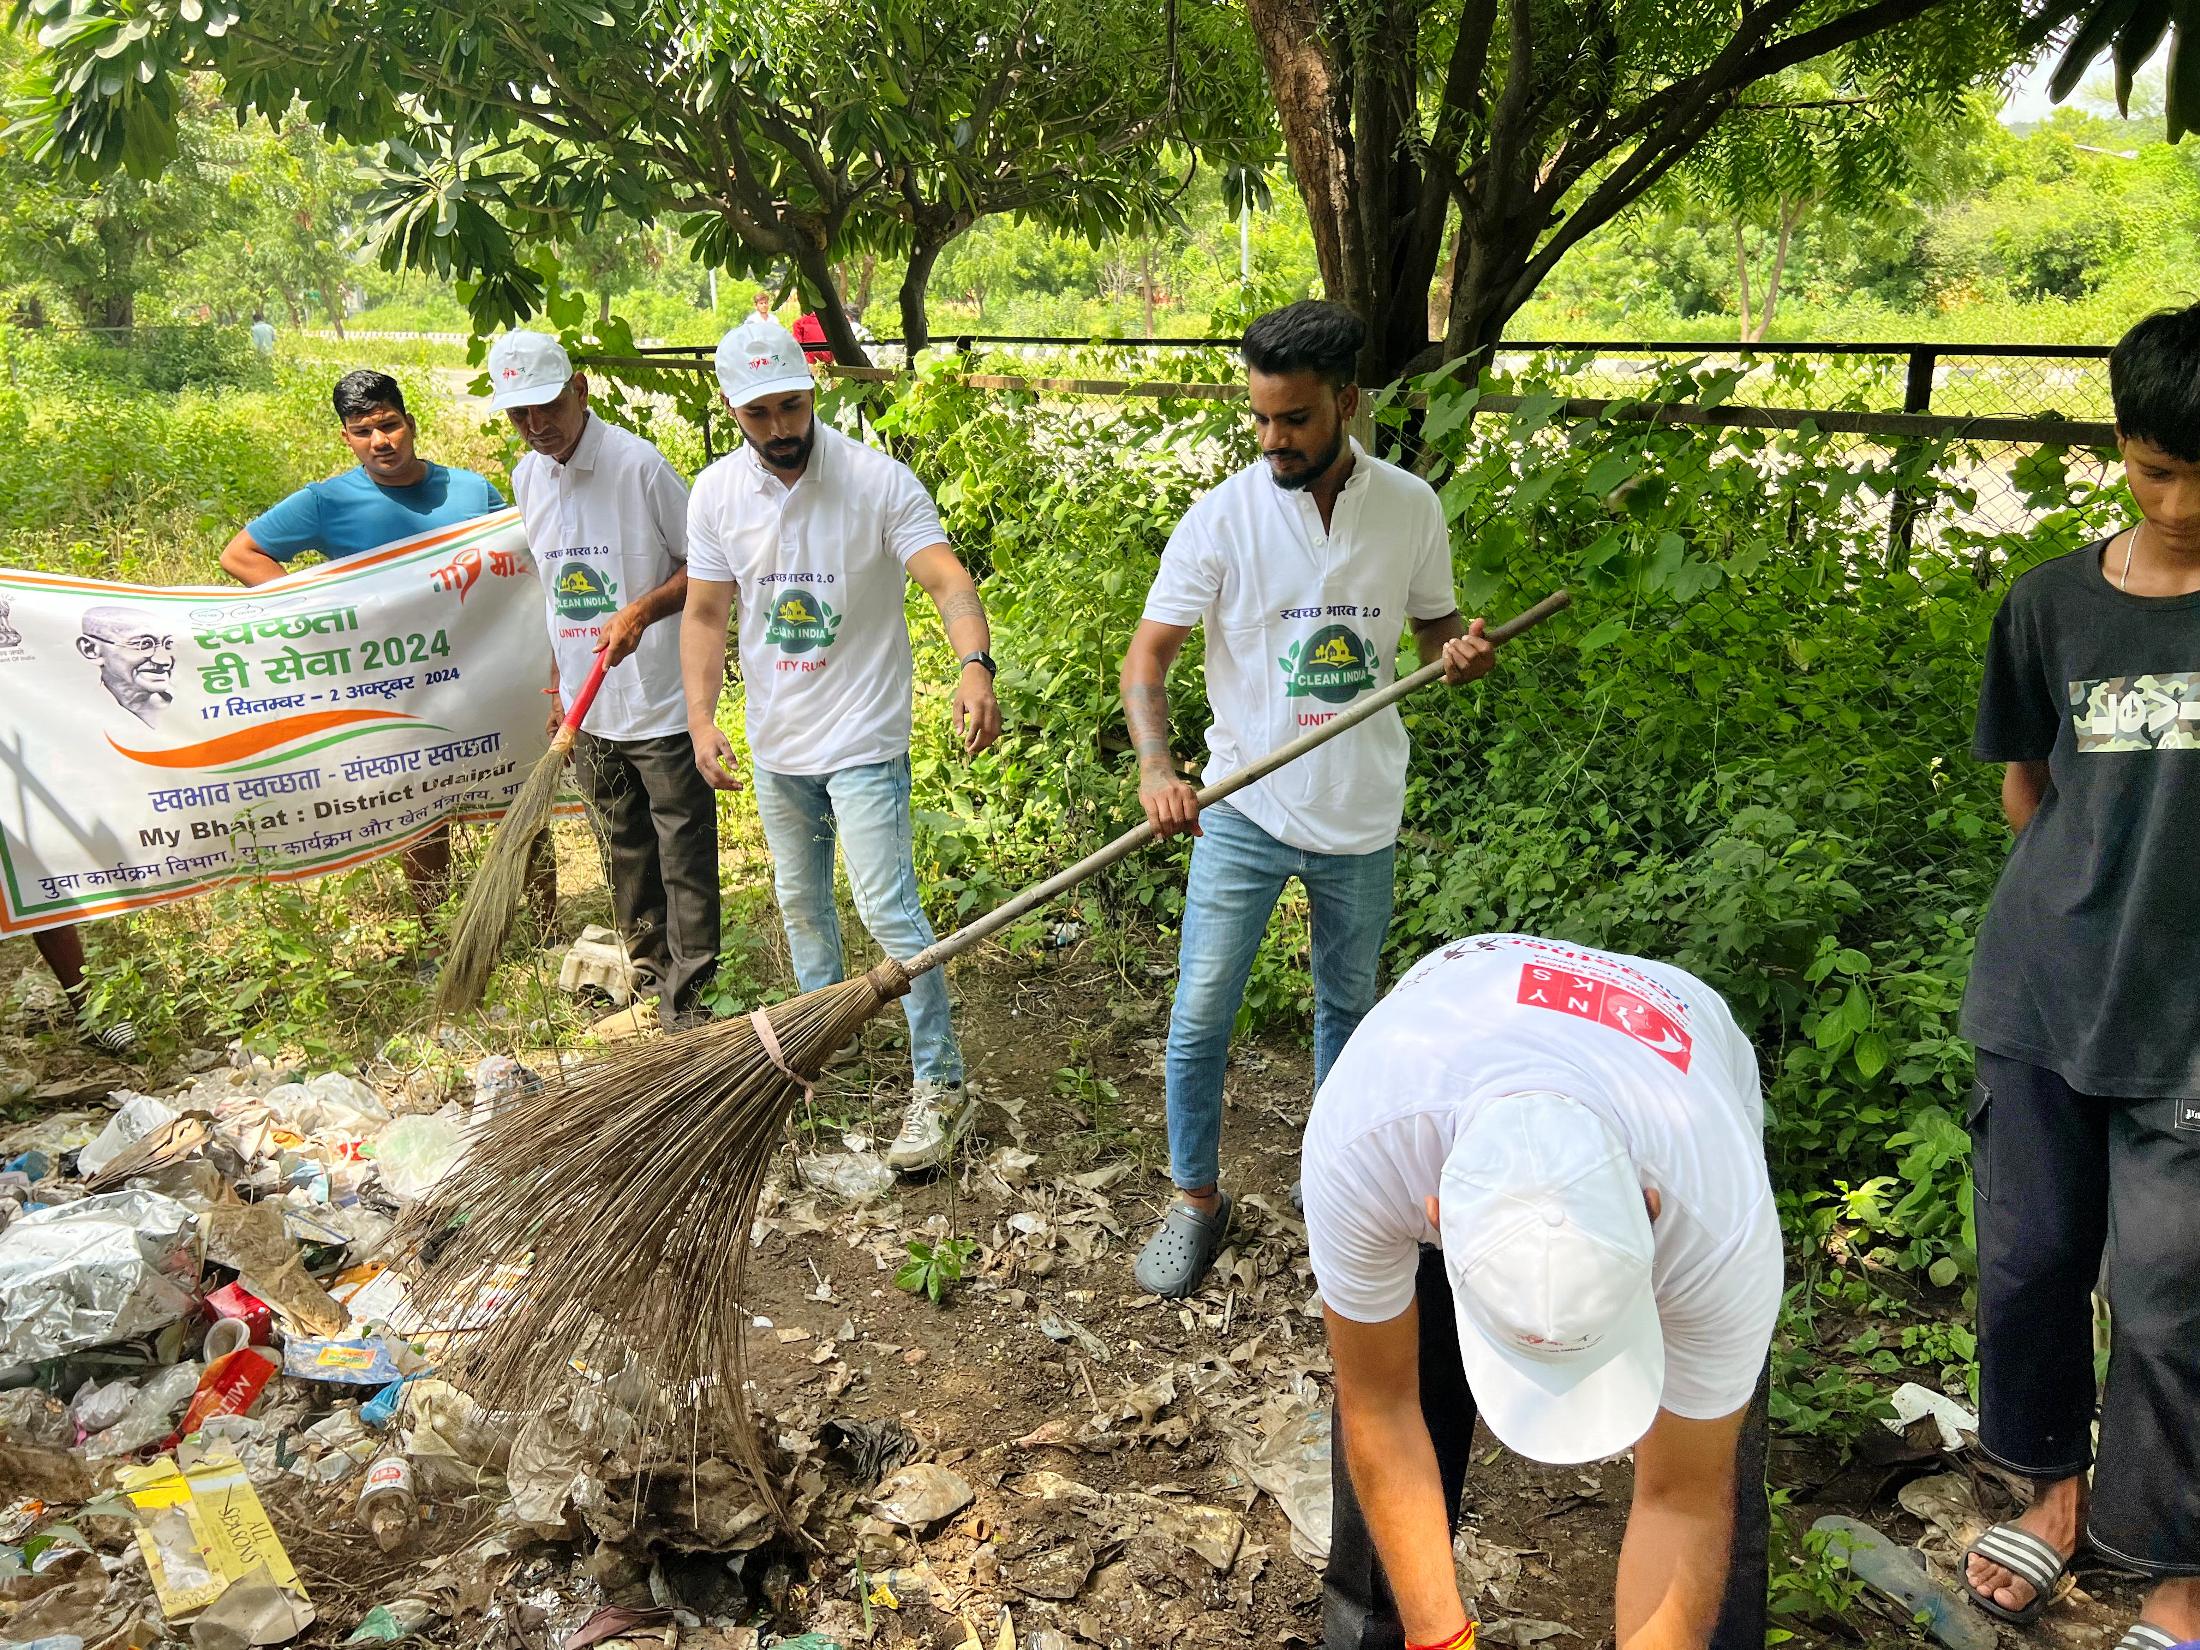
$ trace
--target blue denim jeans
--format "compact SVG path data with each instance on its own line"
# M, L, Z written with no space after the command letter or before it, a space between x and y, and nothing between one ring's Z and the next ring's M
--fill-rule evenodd
M1165 1077L1172 1180L1181 1189L1200 1190L1217 1182L1227 1046L1259 946L1280 893L1294 875L1305 885L1311 905L1316 1089L1358 1024L1376 1002L1378 962L1393 907L1393 848L1362 855L1322 855L1280 842L1223 802L1200 812L1201 835L1193 846L1180 944L1179 977L1168 1032Z
M935 935L922 910L913 863L910 765L905 757L821 775L786 775L752 769L758 813L774 863L775 889L798 983L805 992L843 980L844 963L834 884L836 836L845 850L846 868L858 916L875 942L892 958L905 960L932 943ZM942 969L919 976L904 999L915 1079L954 1084L964 1077L961 1055L954 1038Z

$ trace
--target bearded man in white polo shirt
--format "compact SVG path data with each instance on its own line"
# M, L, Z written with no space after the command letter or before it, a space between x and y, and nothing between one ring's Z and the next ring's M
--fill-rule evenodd
M1783 1290L1780 1234L1762 1147L1762 1106L1755 1055L1716 992L1672 966L1517 934L1458 941L1423 959L1364 1020L1315 1100L1301 1159L1310 1248L1335 1368L1332 1543L1324 1587L1327 1650L1427 1650L1473 1643L1451 1550L1478 1413L1501 1443L1538 1462L1574 1465L1634 1450L1634 1493L1614 1595L1617 1650L1763 1650L1766 1612L1765 1368Z
M1295 875L1311 901L1316 1088L1376 996L1378 960L1393 905L1393 852L1402 812L1409 739L1394 708L1203 813L1171 750L1165 677L1193 627L1204 624L1211 781L1256 760L1389 682L1407 622L1424 662L1441 656L1454 685L1486 675L1495 656L1478 619L1464 627L1454 601L1450 546L1440 502L1424 481L1367 453L1346 431L1360 404L1352 376L1366 328L1342 305L1306 300L1259 318L1242 340L1261 459L1195 503L1170 539L1121 671L1122 702L1141 771L1140 802L1158 834L1194 834L1165 1064L1166 1110L1176 1200L1135 1264L1140 1285L1168 1299L1192 1293L1223 1243L1232 1201L1218 1186L1223 1079L1228 1043L1256 953L1279 895Z
M544 590L552 647L553 732L600 654L610 665L576 742L575 761L584 791L607 840L615 918L644 992L657 994L661 1016L678 1023L699 1016L698 998L716 971L721 923L715 796L693 766L680 673L677 629L661 622L681 611L687 593L686 485L654 445L590 412L587 383L554 337L517 330L498 338L487 357L493 408L504 411L530 449L513 469L513 487Z
M680 639L694 762L712 786L735 789L735 752L715 721L729 614L736 603L754 787L797 981L805 992L839 981L845 968L834 892L835 840L843 850L857 912L872 938L893 958L910 958L935 937L921 906L913 862L909 756L914 678L904 594L912 578L932 597L960 663L951 712L967 753L982 751L1000 732L987 621L975 585L948 545L932 500L907 467L816 418L812 374L799 343L777 323L759 317L729 332L717 350L716 375L745 443L699 476L689 515L691 577ZM971 1109L941 970L921 975L904 998L915 1085L887 1161L905 1173L944 1163Z

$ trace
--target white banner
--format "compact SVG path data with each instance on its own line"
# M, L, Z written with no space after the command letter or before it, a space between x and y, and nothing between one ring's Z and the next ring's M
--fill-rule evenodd
M0 569L0 933L26 932L185 898L242 875L301 878L351 867L420 839L445 819L500 816L547 744L549 650L542 595L516 510L508 510L257 586L152 588Z

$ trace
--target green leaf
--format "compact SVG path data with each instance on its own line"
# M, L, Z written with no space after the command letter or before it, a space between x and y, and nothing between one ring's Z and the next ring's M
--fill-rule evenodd
M1889 1064L1891 1051L1887 1038L1877 1029L1864 1031L1859 1035L1851 1052L1851 1056L1861 1076L1867 1080L1875 1079Z
M1933 1285L1942 1288L1951 1287L1961 1275L1957 1264L1951 1257L1943 1256L1932 1262L1928 1269L1928 1276Z

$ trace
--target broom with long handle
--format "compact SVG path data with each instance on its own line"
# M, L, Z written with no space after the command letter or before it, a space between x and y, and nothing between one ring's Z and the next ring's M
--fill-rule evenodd
M637 1356L656 1382L644 1432L660 1441L679 1438L693 1456L730 1444L768 1500L773 1494L745 1399L744 1282L755 1204L790 1112L830 1057L912 982L1154 838L1147 822L904 961L886 960L860 977L803 994L777 1006L627 1047L586 1068L571 1085L522 1097L497 1110L460 1163L405 1216L395 1246L415 1263L412 1301L424 1314L457 1317L470 1313L493 1277L500 1299L445 1359L486 1403L530 1410L553 1401L570 1380L569 1359L601 1370ZM1231 795L1441 678L1441 661L1416 671L1198 793L1203 808ZM1496 644L1514 639L1571 603L1562 590L1487 634Z
M570 707L500 823L469 889L449 940L434 999L433 1012L441 1020L472 1009L482 1001L500 953L524 897L534 843L550 819L580 727L600 689L610 662L607 653L600 653Z

